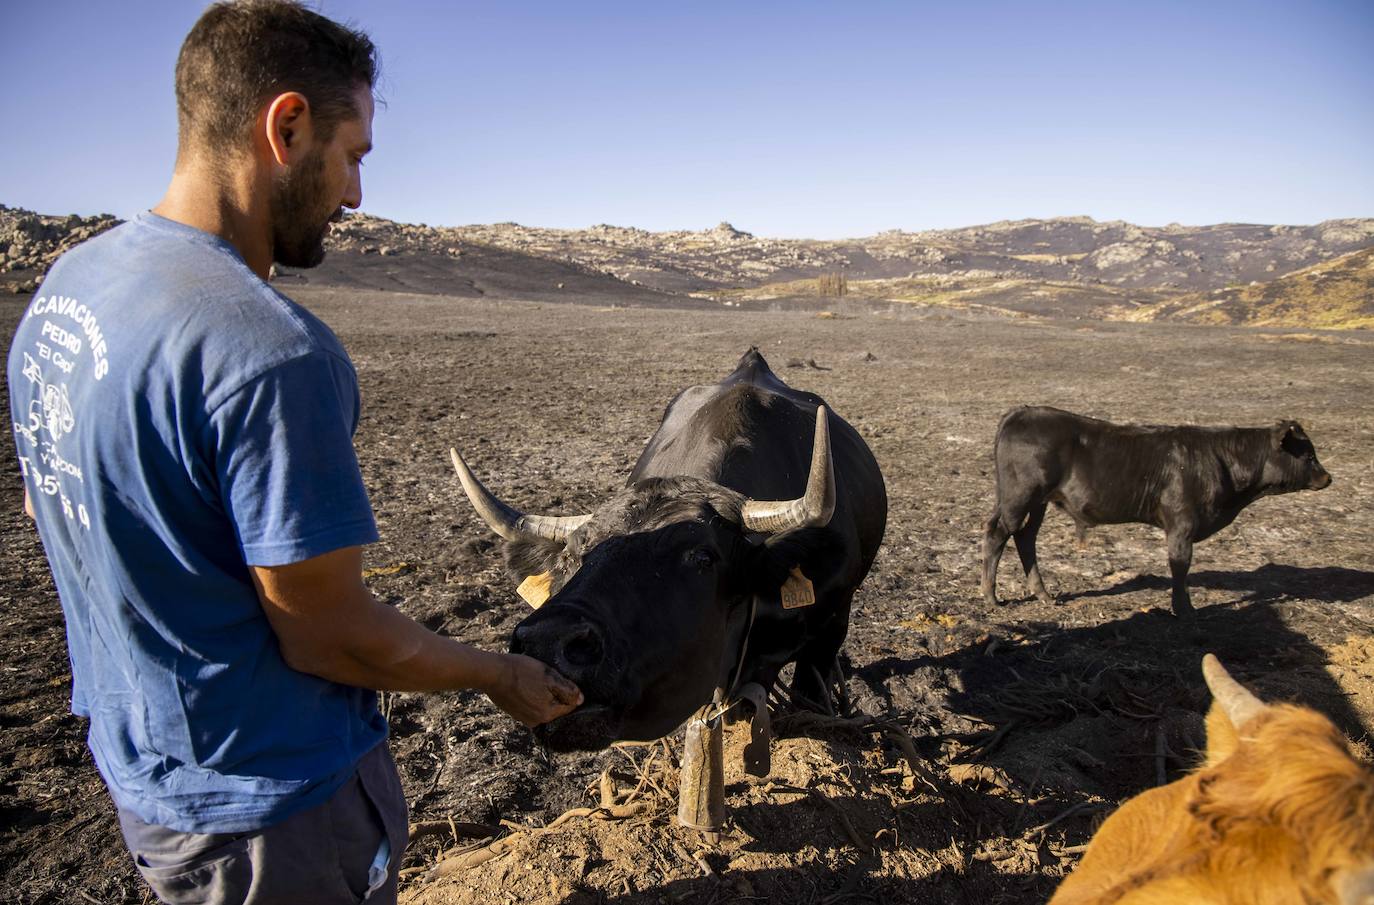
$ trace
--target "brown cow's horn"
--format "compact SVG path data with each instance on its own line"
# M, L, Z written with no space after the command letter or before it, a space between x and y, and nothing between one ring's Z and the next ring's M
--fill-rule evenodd
M1214 655L1209 653L1203 657L1202 668L1204 679L1216 702L1223 708L1234 727L1238 729L1263 711L1266 707L1257 697L1233 679Z
M1374 860L1365 866L1340 869L1333 874L1332 884L1339 896L1339 905L1374 905Z
M748 500L743 506L741 515L744 527L751 531L762 533L775 533L795 528L824 526L831 520L836 504L836 490L830 444L827 411L824 406L818 406L812 459L806 491L802 497L785 501L768 501Z
M561 543L575 530L591 519L590 515L559 517L536 515L526 515L504 503L494 495L475 477L466 463L454 448L450 452L453 465L465 492L476 511L497 534L508 540L514 540L524 537L536 537Z

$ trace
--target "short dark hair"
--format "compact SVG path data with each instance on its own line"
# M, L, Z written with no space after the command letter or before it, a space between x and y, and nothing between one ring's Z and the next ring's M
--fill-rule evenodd
M291 0L230 0L212 4L194 25L180 49L175 79L180 147L197 146L213 150L236 150L245 147L261 106L271 98L288 91L300 92L310 104L312 121L321 140L329 141L338 123L361 115L353 96L359 87L375 88L379 66L376 48L368 35L331 20Z

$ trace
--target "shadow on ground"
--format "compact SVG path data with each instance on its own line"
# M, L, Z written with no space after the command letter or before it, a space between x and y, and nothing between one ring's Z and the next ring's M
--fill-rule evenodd
M1327 602L1348 602L1374 595L1374 572L1338 567L1299 567L1270 563L1253 570L1243 571L1200 571L1189 574L1189 586L1237 592L1248 595L1243 601L1305 600ZM1105 588L1087 590L1061 595L1061 602L1123 594L1142 590L1165 591L1170 590L1170 579L1160 575L1139 575Z
M989 864L974 861L963 867L945 866L919 881L883 875L875 857L858 858L848 870L824 869L771 869L731 872L723 877L677 880L642 890L631 889L615 896L588 889L576 889L562 900L561 905L660 905L664 902L689 902L704 905L732 902L764 901L755 891L769 890L768 901L819 903L934 903L945 905L992 905L1046 901L1056 884L1043 878L1024 877L1014 895L1007 892L1007 879Z

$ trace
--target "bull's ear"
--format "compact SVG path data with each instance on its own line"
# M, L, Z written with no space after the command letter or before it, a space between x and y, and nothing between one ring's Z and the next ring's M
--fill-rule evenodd
M819 582L819 576L832 573L834 566L825 560L836 547L823 528L804 528L772 536L754 549L754 561L750 570L751 591L765 599L779 600L785 608L808 606L815 602L815 587Z
M1306 439L1305 431L1297 421L1281 421L1272 430L1272 447L1278 450L1289 437L1299 440Z
M506 567L513 577L521 582L530 577L552 572L564 548L563 543L536 538L522 538L506 542L504 551Z
M553 578L553 572L546 572L526 577L518 586L517 591L520 595L532 608L537 609L545 603L551 595L551 589Z

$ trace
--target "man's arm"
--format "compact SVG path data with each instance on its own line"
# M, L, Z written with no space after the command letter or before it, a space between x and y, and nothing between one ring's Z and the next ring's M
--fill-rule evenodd
M571 711L582 702L582 694L573 684L547 665L526 656L486 652L430 631L397 610L376 600L361 580L361 547L349 547L282 567L250 567L257 593L279 642L284 659L294 669L343 684L380 690L430 691L472 688L484 692L501 708L526 725L538 725Z

